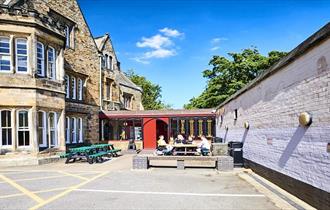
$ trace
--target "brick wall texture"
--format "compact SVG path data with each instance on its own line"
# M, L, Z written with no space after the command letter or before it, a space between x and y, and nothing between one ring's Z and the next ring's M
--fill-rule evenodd
M220 108L224 110L222 123L219 116L217 120L217 136L223 137L226 141L244 141L243 154L244 158L268 168L330 193L330 155L327 151L327 146L330 141L330 71L328 63L330 62L330 39L326 39L272 75L266 78L252 88L225 104ZM311 113L313 117L313 122L310 127L303 127L299 125L298 117L300 113L305 111ZM243 127L244 122L249 122L250 126L248 130ZM238 118L234 121L234 114L236 108L238 111ZM228 130L224 129L227 125Z

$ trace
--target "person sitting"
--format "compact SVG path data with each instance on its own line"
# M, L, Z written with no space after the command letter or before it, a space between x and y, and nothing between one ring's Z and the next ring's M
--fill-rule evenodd
M188 139L187 144L193 144L195 142L193 140L193 136L191 135L189 135Z
M165 136L161 135L160 134L159 139L157 142L158 146L156 152L157 155L170 155L172 153L173 147L171 145L167 144L165 140L164 141L164 137Z
M161 135L160 134L159 139L157 142L158 146L166 146L167 144L165 140L164 141L164 137L165 136Z
M177 137L176 142L178 144L182 143L185 144L186 142L186 141L183 135L181 134L180 133Z
M210 145L208 141L204 135L202 135L201 138L202 141L200 142L198 146L198 150L197 151L201 153L203 156L207 156L210 150Z

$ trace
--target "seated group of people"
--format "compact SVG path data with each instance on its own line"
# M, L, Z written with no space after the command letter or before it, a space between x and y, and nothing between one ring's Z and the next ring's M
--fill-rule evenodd
M165 140L163 135L161 135L160 134L159 139L157 142L157 147L156 154L159 155L171 155L173 150L173 147L170 141L169 145ZM208 154L210 149L210 145L207 139L203 134L200 138L201 138L201 141L198 145L197 152L201 153L202 155L206 155ZM176 139L175 138L174 144L194 144L193 137L191 136L188 137L188 140L186 140L182 134L179 134Z

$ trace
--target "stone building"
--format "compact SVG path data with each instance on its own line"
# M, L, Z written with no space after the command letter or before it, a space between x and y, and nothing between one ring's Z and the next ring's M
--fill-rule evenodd
M136 85L121 71L120 67L120 63L118 60L109 35L108 33L103 36L95 38L95 42L98 48L102 55L101 65L102 69L102 99L103 97L102 106L104 111L123 110L143 110L141 95L142 97L142 89Z
M89 27L82 13L76 0L0 0L0 142L1 152L25 150L35 152L48 148L65 149L66 145L77 144L87 142L98 142L100 126L99 121L99 112L105 110L124 109L127 94L131 102L127 109L141 109L140 103L141 99L141 90L133 84L124 86L129 81L121 71L108 36L101 51L98 44L98 39L94 40ZM127 88L133 92L121 90L121 87ZM111 92L107 93L107 84ZM109 62L110 55L113 60Z
M244 143L243 154L245 164L256 172L293 194L304 200L319 209L329 209L330 201L330 111L330 70L329 66L330 56L330 22L294 49L285 57L244 88L236 93L217 108L217 136L222 137L226 141L239 141ZM311 125L304 125L298 118L306 115L300 114L307 111L312 117Z

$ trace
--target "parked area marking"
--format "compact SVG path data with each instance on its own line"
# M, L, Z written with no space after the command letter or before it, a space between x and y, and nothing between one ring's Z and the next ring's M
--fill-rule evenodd
M34 193L44 193L48 192L59 191L68 189L68 187L63 187L61 188L57 188L45 190L33 191L31 192ZM22 193L18 193L16 194L7 195L3 196L0 196L0 199L7 198L22 196L26 195Z
M74 190L87 184L92 181L97 179L107 174L109 172L106 172L99 174L90 179L87 180L77 185L70 187L66 190L44 201L40 202L35 206L29 209L31 210L35 210L40 208L68 194Z
M62 174L63 175L58 175L42 177L30 178L24 178L15 180L15 182L30 181L40 180L47 179L51 179L60 178L64 177L71 176L82 179L87 180L87 178L79 176L80 175L84 174L85 173L80 174L76 174L76 175L63 172L58 172ZM1 182L0 183L1 184L5 183L7 182L3 181Z
M76 174L72 174L67 172L61 171L58 172L67 176L70 176L78 178L86 181L89 180L89 179Z
M133 194L143 194L162 195L166 195L185 196L195 196L214 197L264 197L264 195L260 194L232 194L204 193L188 193L168 192L162 192L142 191L129 191L111 190L107 190L87 189L75 189L75 191L87 192L91 192L110 193L114 193Z
M16 182L5 176L0 174L0 178L15 188L20 191L24 194L28 196L34 200L39 203L44 202L44 200L32 192L28 190L22 186L16 183Z
M22 170L0 171L0 209L5 209L12 205L17 209L27 209L34 210L46 208L59 209L64 208L63 203L77 199L70 204L70 208L79 208L79 206L85 206L88 208L104 208L109 204L104 200L109 197L115 199L114 208L120 208L127 207L134 210L135 204L128 202L126 207L125 198L137 197L143 200L139 203L139 208L148 207L151 202L156 210L158 205L162 206L161 202L169 197L175 197L180 198L177 203L173 204L170 208L176 208L176 205L190 209L190 206L199 205L200 199L209 201L210 208L230 209L240 205L233 201L240 199L244 204L244 209L250 209L255 205L265 209L269 208L278 209L275 205L269 201L269 195L258 191L234 174L233 177L224 173L220 176L212 171L206 173L206 174L195 171L184 173L174 170L170 172L175 176L169 179L169 183L161 170L152 172L136 172L129 170L114 171L110 170L103 171L85 170L74 170L74 167L67 170L60 168L57 170ZM182 183L176 180L180 177L184 177L187 182ZM95 197L95 203L90 204L88 201L90 197ZM222 199L226 203L219 204L216 200ZM150 178L148 182L143 173L147 173ZM195 182L197 185L191 188L186 188ZM182 199L190 202L182 204ZM236 184L232 184L234 180L238 180ZM126 180L123 185L120 180ZM134 180L127 180L131 176ZM242 190L238 187L241 186Z
M109 172L89 171L78 171L72 172L47 170L29 170L27 171L2 171L0 175L0 184L8 184L21 192L22 193L17 193L6 195L1 195L0 199L12 198L22 196L27 196L37 202L37 204L29 209L33 210L38 209L66 195L76 189L107 174ZM49 180L58 178L62 178L64 177L73 177L83 181L83 182L71 186L54 188L50 189L41 190L37 190L31 191L17 183L22 182L44 180ZM29 174L33 177L33 173L43 173L41 172L48 173L56 173L60 175L45 176L30 178L20 178L12 179L7 176L13 176ZM63 191L47 199L43 199L36 194L42 193L55 192L58 191ZM92 175L95 174L92 178L87 178L82 175Z

